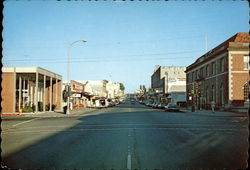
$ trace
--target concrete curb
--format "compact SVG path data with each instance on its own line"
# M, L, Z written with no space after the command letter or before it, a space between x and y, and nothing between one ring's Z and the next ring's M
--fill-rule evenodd
M82 115L87 114L98 110L100 109L85 109L87 108L83 109L74 110L69 114L64 114L64 113L60 111L48 112L31 113L25 113L19 114L21 113L15 113L1 114L1 117L17 117L21 116L30 117L69 117Z

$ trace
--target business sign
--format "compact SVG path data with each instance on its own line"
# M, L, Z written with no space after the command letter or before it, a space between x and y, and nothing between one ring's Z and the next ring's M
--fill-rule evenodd
M79 92L83 92L84 90L84 85L80 83L75 81L71 81L71 83L72 91Z
M72 94L72 97L81 97L81 94Z

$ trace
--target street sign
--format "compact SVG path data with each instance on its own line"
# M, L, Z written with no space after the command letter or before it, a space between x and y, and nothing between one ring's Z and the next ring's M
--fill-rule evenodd
M72 97L81 97L81 94L73 94Z

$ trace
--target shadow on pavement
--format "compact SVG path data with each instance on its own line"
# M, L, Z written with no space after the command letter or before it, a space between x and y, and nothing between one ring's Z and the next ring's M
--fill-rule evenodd
M65 168L67 169L71 168L81 169L79 168L92 169L126 169L127 161L127 141L129 129L138 127L149 128L161 128L162 126L156 124L163 124L169 122L175 122L176 124L187 123L196 119L190 117L180 118L180 114L164 114L164 112L156 111L150 108L136 106L132 107L119 105L117 109L121 108L144 109L149 111L147 112L143 111L129 112L119 112L113 109L111 113L96 115L92 115L84 117L76 117L79 123L72 127L62 130L62 131L50 128L45 131L31 128L29 132L24 132L20 131L20 133L30 133L30 136L40 133L49 133L49 136L37 142L31 144L9 155L2 155L2 164L10 168L36 169L40 168L59 169ZM230 156L232 160L226 164L220 164L220 160L214 158L212 162L214 165L209 164L209 160L202 161L203 157L198 159L205 164L193 164L195 168L226 168L223 166L228 166L228 168L235 167L240 168L245 166L241 159L233 159L235 155ZM186 154L181 160L170 162L170 157L162 157L167 165L162 162L163 167L154 167L157 168L184 168L188 154ZM139 132L145 133L145 140L149 139L150 136L147 131L143 130ZM166 139L166 148L165 152L168 153L168 142ZM161 134L169 135L167 130L165 131L161 131ZM213 157L217 154L211 154L215 149L208 151ZM178 154L170 156L174 158L178 158ZM48 132L55 130L56 133L52 134ZM231 152L225 150L224 155ZM235 152L241 154L241 149ZM152 144L151 148L156 144ZM198 122L201 122L198 117ZM187 166L192 167L192 164ZM240 156L246 156L244 155L237 155Z

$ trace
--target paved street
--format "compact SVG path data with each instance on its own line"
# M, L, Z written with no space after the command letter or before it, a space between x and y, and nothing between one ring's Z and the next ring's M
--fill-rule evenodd
M1 135L2 139L2 164L10 168L53 168L60 169L64 168L89 169L200 169L225 169L246 168L246 164L248 147L248 117L218 116L202 116L198 114L164 112L163 110L155 109L138 104L131 104L128 102L115 107L97 110L88 115L80 114L73 116L51 117L34 117L30 116L16 117L2 117L2 131Z

